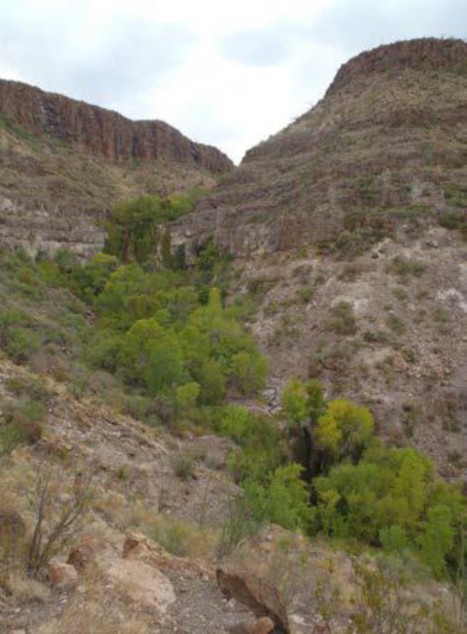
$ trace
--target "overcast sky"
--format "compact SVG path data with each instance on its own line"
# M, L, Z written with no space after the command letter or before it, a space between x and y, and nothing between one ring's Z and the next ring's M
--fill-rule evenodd
M194 140L216 145L238 162L246 150L282 128L321 98L340 65L362 50L400 39L426 36L467 37L467 0L228 0L0 0L0 77L19 80L118 111L133 119L163 119Z

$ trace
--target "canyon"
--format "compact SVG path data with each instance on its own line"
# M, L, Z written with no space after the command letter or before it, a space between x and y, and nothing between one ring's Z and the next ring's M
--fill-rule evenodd
M86 522L47 570L47 584L16 586L0 574L0 627L43 634L83 630L137 634L149 632L265 634L375 631L383 621L388 632L462 632L461 581L434 580L404 545L389 554L359 542L346 552L340 543L267 525L228 552L225 538L252 520L249 514L235 516L235 503L248 493L239 476L248 432L225 433L224 408L244 408L258 430L266 420L286 437L283 460L292 461L294 428L281 409L281 395L290 378L319 380L326 400L351 399L371 411L377 436L392 448L422 451L431 458L443 480L430 493L452 482L467 487L467 43L463 40L425 38L381 46L345 62L321 100L283 130L248 151L238 168L218 149L192 142L165 122L128 120L119 114L15 82L0 81L0 254L4 259L0 288L5 305L0 358L0 414L25 416L24 396L40 402L44 425L41 439L19 445L2 459L0 505L22 519L29 535L35 517L28 497L44 464L56 480L58 495L50 511L52 520L75 492L85 473L93 473L95 489ZM171 317L173 308L181 324L198 301L198 321L219 345L248 329L269 361L270 373L259 398L230 386L224 403L186 410L179 420L170 420L168 394L144 392L140 383L123 384L115 344L143 325L153 338L179 347ZM164 224L166 257L119 269L114 253L102 255L106 224L117 202L145 195L166 196L195 190L201 192L192 211ZM397 482L417 498L424 457ZM66 250L93 266L70 270L45 257ZM105 314L98 300L109 279L117 280ZM194 339L191 327L184 342L193 356L210 338ZM244 322L230 332L220 317L223 311ZM121 309L132 315L124 331L116 319ZM399 527L390 507L386 508L388 532ZM143 335L134 367L141 363L148 343ZM262 447L256 446L252 461L261 473ZM31 360L22 364L23 343L32 346ZM357 504L373 509L379 500L362 497ZM317 495L313 483L306 488L307 504ZM172 351L163 348L163 365L173 361ZM279 486L279 508L286 508L287 497ZM184 256L177 270L169 250ZM216 378L222 364L204 364ZM330 513L344 501L329 497ZM196 379L176 387L200 389ZM193 272L199 286L184 286ZM267 489L255 483L258 501ZM237 363L253 356L235 354Z

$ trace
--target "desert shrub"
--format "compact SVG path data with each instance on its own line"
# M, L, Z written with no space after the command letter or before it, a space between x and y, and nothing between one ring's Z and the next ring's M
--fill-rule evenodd
M175 410L178 417L192 417L197 406L198 399L200 394L200 385L194 381L178 386L175 390Z
M5 346L5 350L10 359L19 363L24 363L30 359L34 353L41 349L42 343L40 335L33 331L25 328L15 328L10 331L10 336Z
M238 544L244 539L258 532L261 526L261 521L255 513L248 499L243 495L235 495L229 499L227 518L222 527L222 531L217 545L218 555L223 556L233 551Z
M200 402L204 404L218 404L222 402L226 392L226 380L221 363L215 359L210 358L202 362L198 370L194 369L193 373L196 380L200 385Z
M158 400L140 393L133 389L126 391L125 387L117 384L116 388L109 391L108 394L103 395L106 401L119 412L145 422L152 426L159 426L162 422L160 411L160 404ZM170 410L170 420L172 417L172 410Z
M34 490L31 496L34 521L32 535L27 554L27 572L32 577L40 576L51 559L62 551L64 547L75 533L81 520L85 517L92 495L92 474L85 475L78 472L75 476L74 480L70 487L65 487L62 469L42 464L37 471L35 479Z
M44 383L44 381L32 375L14 375L6 379L5 384L9 392L18 398L29 399L37 402L44 406L47 406L51 399L53 394Z
M193 455L188 452L177 452L174 456L172 460L172 465L175 473L178 478L185 480L190 479L193 475Z
M121 334L115 331L109 329L101 328L94 334L86 348L85 357L91 367L104 369L110 372L116 372L119 364L119 357L121 352L122 344Z
M21 517L17 512L8 510L0 510L0 573L9 572L14 569L21 567L23 555L25 528L25 524Z
M32 322L25 312L15 309L6 309L0 313L0 345L11 359L17 362L22 363L28 360L34 352L38 350L41 346L41 338L37 333L30 329Z
M420 277L424 272L426 268L422 262L415 260L410 260L397 256L393 258L388 266L388 272L399 277L401 283L406 283L410 277Z
M177 556L182 556L197 557L209 555L214 547L214 536L204 527L197 524L188 522L165 515L159 515L154 523L145 527L145 532L153 539L169 552Z
M281 434L274 422L264 416L250 413L241 406L229 405L223 409L220 431L234 440L240 446L235 450L231 451L227 460L229 472L236 483L243 485L247 482L253 484L266 485L271 475L284 461L284 453L281 441Z
M449 230L459 230L464 238L465 240L467 237L467 222L465 212L461 211L453 211L445 214L441 216L439 220L439 224L443 227Z
M328 325L328 329L339 335L354 335L357 331L357 325L352 305L345 301L341 301L331 308L331 316Z
M240 444L246 442L254 432L253 428L254 424L253 416L244 407L237 405L229 405L224 408L223 416L222 414L220 429L221 433L231 438L236 442Z
M386 562L380 559L366 561L362 559L353 564L356 595L352 617L353 626L357 634L366 634L370 632L378 632L390 634L445 634L449 632L456 633L461 631L450 618L446 618L442 609L438 610L436 604L432 605L426 604L411 590L409 583Z
M395 314L391 313L386 319L386 325L393 333L397 335L401 335L405 333L406 327L403 320Z
M27 399L21 399L16 401L4 402L2 405L2 417L0 420L0 456L8 454L18 445L27 443L32 445L39 440L42 436L43 431L42 426L45 416L46 410L44 404L38 401Z

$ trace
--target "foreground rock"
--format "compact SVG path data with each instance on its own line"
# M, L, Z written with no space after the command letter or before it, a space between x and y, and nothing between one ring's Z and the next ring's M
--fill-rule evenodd
M414 581L406 586L393 570L368 557L353 557L332 549L324 543L313 542L278 527L271 527L243 544L219 565L216 572L219 586L226 596L246 605L259 619L256 626L267 628L273 621L275 633L300 634L340 634L361 631L357 626L365 625L367 631L437 633L434 616L439 619L453 619L449 626L456 633L455 616L456 602L448 587L432 583L419 585ZM376 629L382 623L383 630ZM396 629L403 626L410 629ZM256 632L253 624L251 632Z

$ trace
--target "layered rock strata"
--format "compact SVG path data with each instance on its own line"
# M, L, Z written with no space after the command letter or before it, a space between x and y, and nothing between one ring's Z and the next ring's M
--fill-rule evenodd
M334 241L342 232L380 225L380 233L389 234L393 228L409 217L421 221L467 206L467 43L460 40L420 39L383 46L357 56L342 66L324 97L317 105L282 131L248 151L239 168L226 177L214 194L200 203L196 212L173 226L178 240L195 246L212 233L220 246L238 257L265 252L285 251L305 245Z

